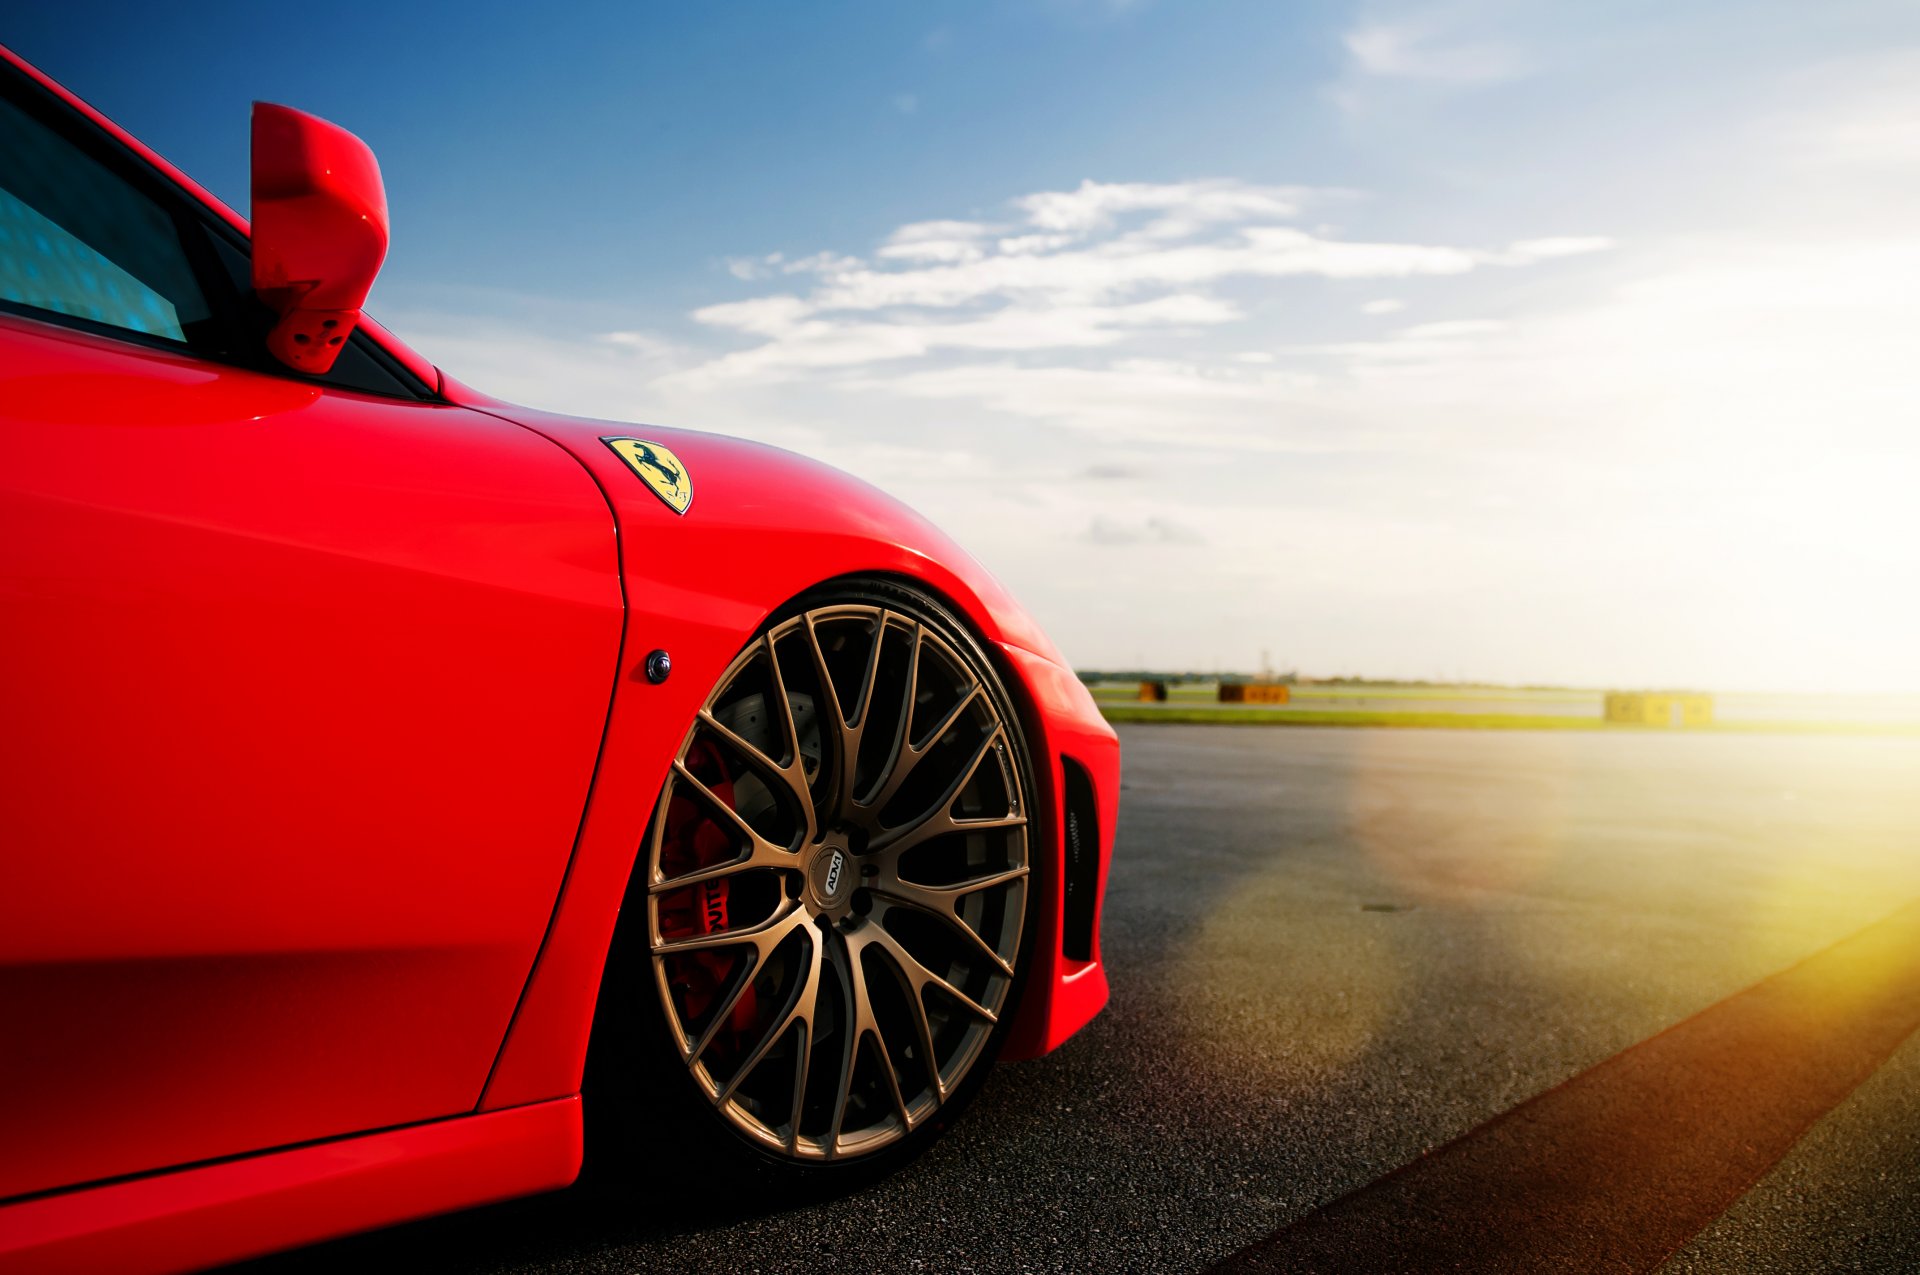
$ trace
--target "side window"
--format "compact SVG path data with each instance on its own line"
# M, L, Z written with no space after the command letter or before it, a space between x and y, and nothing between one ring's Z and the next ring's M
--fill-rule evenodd
M167 197L170 189L156 175L151 185L127 175L148 170L134 162L125 170L109 162L120 146L77 119L63 130L64 105L37 112L31 104L43 93L0 63L0 309L181 346L202 357L345 389L393 397L430 398L433 394L364 333L356 333L326 376L310 379L282 366L266 352L265 336L274 316L252 293L246 240L196 204Z
M0 301L192 346L214 341L214 313L196 277L174 216L157 203L12 102L0 98Z

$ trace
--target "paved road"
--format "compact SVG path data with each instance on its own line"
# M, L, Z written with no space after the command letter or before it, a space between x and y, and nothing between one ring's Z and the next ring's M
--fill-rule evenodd
M1891 914L1920 890L1920 740L1141 726L1122 729L1128 777L1105 928L1115 1000L1101 1020L1049 1059L1003 1067L949 1138L899 1177L848 1200L786 1211L569 1193L476 1211L259 1264L261 1272L402 1266L450 1271L1201 1270L1694 1015ZM1911 1037L1666 1266L1675 1272L1920 1270L1920 1036ZM1597 1148L1574 1145L1604 1183L1624 1178ZM1738 1113L1742 1094L1712 1091L1719 1073L1701 1074L1701 1094Z

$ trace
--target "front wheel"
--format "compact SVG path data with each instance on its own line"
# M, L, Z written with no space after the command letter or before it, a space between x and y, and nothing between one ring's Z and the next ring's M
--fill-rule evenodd
M976 1090L997 1051L1015 995L1029 918L1031 765L1012 701L977 642L936 602L887 581L807 595L774 618L725 670L688 731L659 796L603 995L588 1099L624 1090L621 1106L654 1129L696 1144L706 1158L765 1174L821 1181L886 1170L922 1149Z

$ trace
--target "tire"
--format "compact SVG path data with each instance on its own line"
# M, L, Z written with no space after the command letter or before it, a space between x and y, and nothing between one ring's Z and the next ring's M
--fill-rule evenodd
M841 1193L900 1167L933 1142L980 1088L1008 1029L1031 943L1029 816L1034 790L1031 760L1013 701L978 640L937 600L889 580L856 579L813 590L775 613L722 674L683 741L661 792L625 900L600 998L586 1084L590 1168L671 1188L689 1176L758 1182L792 1196Z

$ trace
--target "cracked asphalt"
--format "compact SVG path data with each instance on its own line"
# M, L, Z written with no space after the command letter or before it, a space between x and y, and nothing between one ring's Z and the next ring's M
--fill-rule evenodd
M1920 739L1872 737L1498 732L1123 726L1126 783L1103 932L1114 997L1105 1015L1051 1057L999 1068L970 1111L929 1154L887 1182L827 1204L717 1198L695 1181L673 1197L583 1189L453 1215L250 1264L255 1275L354 1268L485 1272L816 1271L1197 1271L1893 912L1920 891ZM1913 1037L1665 1266L1675 1272L1920 1270L1920 1037Z

